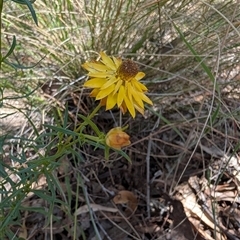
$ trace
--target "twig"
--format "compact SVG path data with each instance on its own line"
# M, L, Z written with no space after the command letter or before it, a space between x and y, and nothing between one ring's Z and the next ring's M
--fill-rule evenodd
M152 136L151 136L155 129L159 126L160 122L160 112L158 115L158 118L156 122L151 131L150 137L149 137L147 153L146 160L146 166L147 174L146 178L147 186L146 192L147 198L147 217L149 218L151 217L150 210L150 158L151 152L152 140Z

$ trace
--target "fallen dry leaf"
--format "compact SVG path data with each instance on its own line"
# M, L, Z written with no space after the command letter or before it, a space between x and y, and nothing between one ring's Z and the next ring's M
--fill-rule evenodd
M194 222L192 222L191 216L197 217L199 219L212 229L215 229L216 233L215 239L218 240L226 239L226 238L221 232L220 228L214 224L214 217L209 210L206 214L203 210L202 210L196 199L196 197L190 186L186 183L178 186L179 191L180 195L176 195L177 199L181 201L184 207L184 208L186 215L193 224L194 226ZM195 226L205 239L214 240L207 232L201 230L199 227Z
M127 209L131 211L130 213L132 214L136 209L138 205L138 201L135 195L131 192L126 190L121 190L123 191L119 191L117 195L113 198L113 202L116 204L127 204Z
M19 229L18 235L19 239L27 239L28 235L27 229L25 224L26 218L26 217L25 217L22 224L22 225ZM25 216L26 216L27 216L27 212L25 212Z

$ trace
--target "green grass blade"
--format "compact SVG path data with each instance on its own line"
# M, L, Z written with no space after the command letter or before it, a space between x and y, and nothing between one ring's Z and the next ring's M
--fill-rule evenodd
M6 55L3 57L1 61L3 62L6 58L12 54L15 48L16 44L16 38L17 37L13 36L13 40L10 48Z
M215 78L210 69L204 62L203 60L197 52L187 40L181 30L177 27L175 23L173 23L174 27L177 31L179 34L181 38L184 42L190 51L191 51L195 58L200 64L203 69L209 77L213 84L216 84L216 89L219 95L220 92L218 84L215 82Z
M11 0L14 2L19 3L17 4L27 5L27 7L28 7L34 21L37 26L38 24L38 22L36 14L31 2L27 0Z

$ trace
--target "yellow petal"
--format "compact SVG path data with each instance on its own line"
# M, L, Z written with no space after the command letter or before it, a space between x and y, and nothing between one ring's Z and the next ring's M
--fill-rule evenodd
M135 112L135 109L132 102L129 102L131 101L127 98L126 94L124 97L124 101L128 110L134 119L136 114Z
M134 93L132 94L134 95L132 95L134 99L134 102L140 107L144 109L144 105L142 100L140 96L139 95L138 93L136 96L136 92Z
M112 93L107 97L106 106L106 110L112 109L116 104L117 102L117 95Z
M119 58L115 58L113 55L112 59L113 57L113 61L116 67L117 70L122 63L122 60Z
M115 86L114 94L117 93L120 87L121 85L122 87L123 81L121 80L122 79L118 80Z
M115 82L118 80L114 77L110 78L112 79L107 80L105 84L101 87L101 90L105 89L112 85L116 86L115 85Z
M135 109L143 115L144 115L144 108L139 107L141 106L134 105Z
M102 62L107 66L113 70L116 70L116 67L114 63L110 57L103 52L100 52L101 58L102 58Z
M128 98L130 102L133 102L132 95L132 86L130 82L127 82L126 85L126 93Z
M96 97L99 92L99 89L96 88L92 90L90 94L90 97Z
M138 81L142 79L145 75L146 74L142 72L138 72L136 76L135 77L136 80Z
M141 99L145 102L151 105L153 105L153 102L143 93L139 93Z
M107 72L89 72L88 75L89 77L98 78L105 78L109 77L110 74L110 76L112 75Z
M107 96L112 92L114 91L114 85L112 85L107 88L99 91L98 95L96 96L96 100L99 100Z
M94 62L87 62L82 65L82 67L83 67L90 72L94 72L94 70L101 71L108 71L112 69L108 67L110 66L105 65L100 62L96 62L96 61Z
M131 101L135 101L140 107L144 108L144 106L141 98L139 94L139 91L136 91L130 83L128 86L128 97L130 100Z
M117 95L117 104L119 108L122 104L124 99L125 94L125 90L124 86L120 86L119 91Z
M82 66L82 67L88 71L90 71L95 70L91 67L93 62L86 62L80 66Z
M146 86L143 84L133 79L132 81L132 85L133 85L135 89L136 87L136 90L141 91L139 92L146 91L148 90Z
M93 78L89 80L83 84L83 86L93 88L101 88L107 81L106 79L102 78Z

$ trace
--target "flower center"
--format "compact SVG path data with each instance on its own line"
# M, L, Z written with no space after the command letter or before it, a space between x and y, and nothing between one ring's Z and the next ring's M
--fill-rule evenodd
M134 77L135 77L139 70L137 64L129 59L125 59L127 60L123 60L122 64L119 67L117 71L118 76L123 80L125 81L129 81Z

